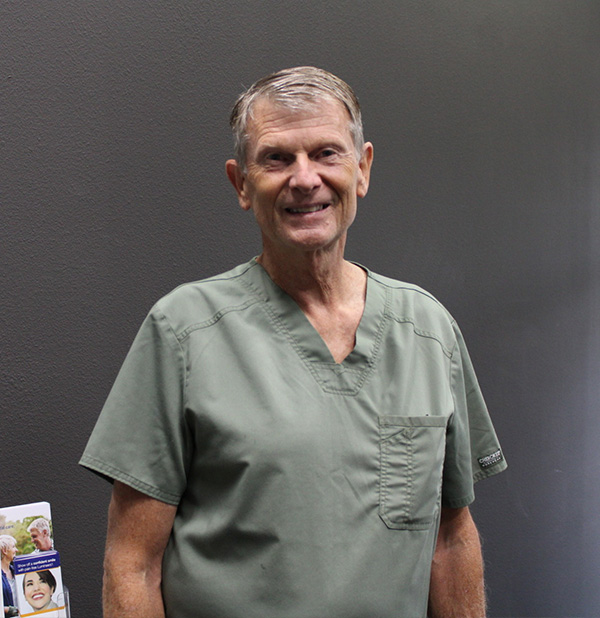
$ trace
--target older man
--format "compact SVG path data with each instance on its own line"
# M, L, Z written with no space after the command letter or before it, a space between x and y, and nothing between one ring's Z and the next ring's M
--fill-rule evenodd
M84 453L81 464L116 481L110 506L105 571L105 618L418 618L426 616L480 618L485 614L480 543L469 511L474 481L505 469L505 464L458 327L446 310L423 289L377 275L343 258L347 233L368 186L374 147L363 139L358 101L349 86L328 72L303 66L263 77L239 98L231 115L237 154L225 167L243 210L253 211L263 236L260 256L222 275L180 287L157 303L141 328Z
M27 529L30 535L32 541L36 548L33 553L37 553L53 549L53 541L51 535L50 526L48 521L44 517L40 517L31 522Z

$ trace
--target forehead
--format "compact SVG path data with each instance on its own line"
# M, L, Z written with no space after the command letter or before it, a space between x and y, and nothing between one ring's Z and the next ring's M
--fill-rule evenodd
M254 104L251 117L248 123L247 129L248 141L255 144L275 139L300 139L304 135L318 131L320 135L351 140L350 121L350 115L342 103L333 99L325 98L312 101L303 101L301 105L292 107L264 98L259 100Z

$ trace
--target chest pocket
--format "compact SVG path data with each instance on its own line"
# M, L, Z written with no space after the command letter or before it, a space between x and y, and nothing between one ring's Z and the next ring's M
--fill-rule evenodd
M424 530L430 527L436 518L441 488L445 446L446 426L449 418L437 416L406 417L402 416L379 416L380 451L379 490L379 516L390 529Z

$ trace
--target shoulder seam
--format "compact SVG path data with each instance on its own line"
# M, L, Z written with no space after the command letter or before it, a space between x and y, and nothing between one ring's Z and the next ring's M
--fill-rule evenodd
M231 281L239 278L245 275L250 269L254 268L257 264L256 262L249 262L244 270L236 274L232 274L233 269L229 271L194 281L189 281L179 285L174 288L161 299L158 301L159 303L165 298L166 298L178 290L185 287L202 285L208 283L222 281Z
M454 351L449 349L438 335L429 331L422 329L417 326L412 318L404 317L388 314L389 318L399 323L408 323L412 325L414 333L418 336L431 339L437 342L440 346L445 356L451 359Z
M394 290L404 290L416 293L426 297L433 301L436 304L445 309L441 302L431 293L417 285L391 279L375 273L369 272L369 276L379 283L381 285Z
M393 280L388 280L388 278L383 279L378 275L373 276L375 281L389 290L401 290L418 294L432 301L448 318L451 327L454 323L454 319L449 313L442 303L430 293L416 285L408 284L398 281L396 286L392 284ZM416 323L414 317L402 315L398 315L391 310L388 305L386 308L386 316L398 323L408 323L412 325L413 331L416 335L434 340L439 344L445 356L452 358L455 346L451 349L447 346L439 335L435 333L419 327Z
M201 322L195 323L188 326L176 336L179 343L183 342L193 331L202 329L213 325L220 321L223 317L229 313L237 311L242 311L255 304L261 302L261 298L252 298L239 305L234 305L223 308L218 311L208 319Z

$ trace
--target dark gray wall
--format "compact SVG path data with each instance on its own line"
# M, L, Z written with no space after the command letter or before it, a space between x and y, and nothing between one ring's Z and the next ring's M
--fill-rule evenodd
M56 535L76 618L100 617L101 560L109 486L75 465L107 392L142 318L152 303L175 285L223 270L259 252L258 237L250 217L240 211L222 169L230 151L227 110L241 87L269 71L291 65L316 64L339 74L355 87L363 104L367 137L376 144L372 189L362 204L349 247L349 256L385 274L419 283L441 298L462 325L509 462L509 472L480 484L473 510L484 537L492 617L600 617L600 489L599 485L600 311L600 3L594 0L420 1L268 1L88 2L56 0L0 4L1 380L1 505L48 499L53 505Z

